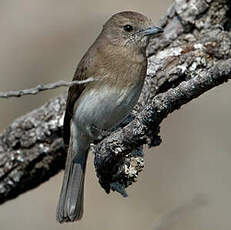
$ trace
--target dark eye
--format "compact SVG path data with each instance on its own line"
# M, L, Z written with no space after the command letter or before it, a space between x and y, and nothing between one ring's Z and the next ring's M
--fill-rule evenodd
M133 31L133 26L129 25L124 25L126 26L123 26L124 31L129 32Z

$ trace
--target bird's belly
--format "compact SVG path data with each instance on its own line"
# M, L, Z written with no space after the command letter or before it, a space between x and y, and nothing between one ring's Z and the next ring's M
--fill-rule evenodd
M137 102L139 96L142 89L142 82L133 87L125 89L111 88L110 89L105 86L97 90L92 89L85 92L78 101L75 112L74 119L78 127L82 129L88 130L90 126L94 126L100 129L110 129L123 120L126 116L132 109Z

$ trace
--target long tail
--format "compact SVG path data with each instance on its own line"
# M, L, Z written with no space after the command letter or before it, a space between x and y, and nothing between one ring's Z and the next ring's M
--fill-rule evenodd
M76 135L71 135L68 151L65 170L62 187L58 204L57 209L56 217L57 221L61 223L65 222L74 221L81 219L83 212L84 183L85 175L85 170L88 153L89 145L87 141L83 141L79 142L81 138L77 138Z

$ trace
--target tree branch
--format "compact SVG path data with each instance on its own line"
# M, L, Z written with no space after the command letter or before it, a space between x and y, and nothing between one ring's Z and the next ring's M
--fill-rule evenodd
M145 85L138 104L131 115L117 129L92 147L95 154L95 165L100 184L107 191L116 190L126 197L126 187L136 181L139 172L143 169L144 165L142 148L145 143L151 146L158 146L161 142L159 135L159 125L168 115L190 101L211 89L225 82L231 78L231 36L230 32L231 26L230 10L231 6L228 0L211 1L201 0L181 0L174 3L170 8L166 16L161 20L161 25L165 30L164 37L152 40L148 49L149 63ZM37 186L51 177L64 167L65 152L62 139L62 123L66 97L62 95L52 100L40 108L14 121L0 136L0 203Z
M155 146L160 144L160 140L158 136L159 128L160 123L171 113L190 101L212 88L225 82L231 78L231 59L219 62L207 71L203 71L200 75L188 81L181 82L176 88L169 89L166 93L158 94L154 99L151 105L147 106L136 118L125 127L106 138L95 147L95 165L100 183L107 193L111 189L115 190L126 196L125 188L134 182L139 172L143 169L143 164L140 164L142 155L135 151L135 155L132 151L138 148L149 141L149 146Z
M94 81L96 79L91 78L84 80L80 81L76 81L68 82L62 80L57 82L45 84L46 85L39 85L33 88L20 90L16 91L0 92L0 98L18 97L24 96L27 95L34 95L39 93L40 92L52 89L55 89L61 87L69 87L75 84L83 84Z

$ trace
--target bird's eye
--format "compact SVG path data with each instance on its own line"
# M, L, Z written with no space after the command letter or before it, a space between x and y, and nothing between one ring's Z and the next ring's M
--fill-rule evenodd
M128 24L128 25L123 26L124 31L129 32L133 31L133 26L132 26Z

